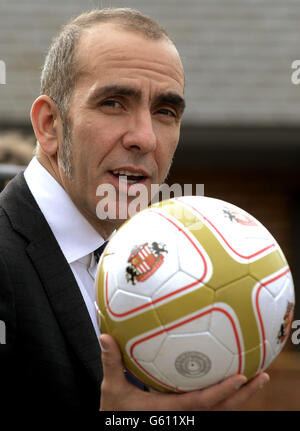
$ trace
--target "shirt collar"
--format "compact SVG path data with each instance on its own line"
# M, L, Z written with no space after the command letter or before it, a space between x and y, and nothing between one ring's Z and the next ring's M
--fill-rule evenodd
M35 156L29 164L24 173L24 177L30 190L49 225L68 263L71 263L89 254L102 245L104 240L100 234L94 229L80 212L64 189L44 167L38 161Z

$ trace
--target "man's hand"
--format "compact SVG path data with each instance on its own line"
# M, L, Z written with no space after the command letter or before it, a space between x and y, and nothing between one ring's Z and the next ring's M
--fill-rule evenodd
M129 383L124 375L121 353L115 340L107 334L102 334L100 340L102 347L102 359L104 376L101 387L101 399L100 410L113 411L121 410L126 411L132 410L135 411L172 411L179 410L183 411L202 410L231 410L235 409L245 402L265 384L269 381L269 376L265 373L260 374L246 384L247 380L245 376L239 375L232 376L221 382L206 389L179 394L168 394L156 392L146 392L141 390Z

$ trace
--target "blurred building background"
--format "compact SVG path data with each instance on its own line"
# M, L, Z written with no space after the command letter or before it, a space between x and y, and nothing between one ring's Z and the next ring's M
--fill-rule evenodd
M292 270L297 290L300 294L300 226L300 140L300 87L291 82L292 62L300 58L300 0L119 0L75 0L62 2L58 0L0 0L0 59L6 63L6 85L0 85L0 148L3 134L13 130L20 132L19 140L31 140L32 132L29 115L31 104L39 94L39 76L47 49L54 35L65 21L79 13L93 8L115 6L136 8L155 18L166 28L178 47L186 72L186 91L187 107L183 122L180 144L168 182L205 184L205 195L223 199L242 207L263 222L278 241L287 257ZM285 354L281 355L270 370L274 381L262 393L247 405L247 409L300 410L300 363L296 346L290 343ZM295 319L300 319L300 305L296 309Z

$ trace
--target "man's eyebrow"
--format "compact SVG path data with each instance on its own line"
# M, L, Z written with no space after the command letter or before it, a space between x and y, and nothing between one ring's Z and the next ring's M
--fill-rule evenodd
M111 84L113 85L109 85L95 89L88 98L88 104L92 104L98 101L99 99L111 96L116 96L116 95L133 97L138 100L142 99L141 98L141 92L138 90L129 87L116 84Z
M158 95L154 102L156 106L157 105L165 104L174 106L178 111L182 114L186 106L184 98L179 95L179 94L171 92L168 92Z
M116 95L132 97L139 101L142 98L141 91L130 87L117 84L109 85L95 89L88 98L88 104L94 104L100 99L111 96L116 96ZM185 102L184 98L177 93L171 92L167 92L158 95L155 99L154 102L155 105L166 104L174 106L180 113L183 113L185 106Z

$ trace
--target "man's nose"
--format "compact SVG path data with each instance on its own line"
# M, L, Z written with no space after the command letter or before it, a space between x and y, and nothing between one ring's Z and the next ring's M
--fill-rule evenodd
M147 111L144 111L134 116L128 121L128 125L127 130L123 138L123 144L126 149L131 150L133 149L145 153L155 151L157 143L157 137L153 125L153 119L151 113Z

